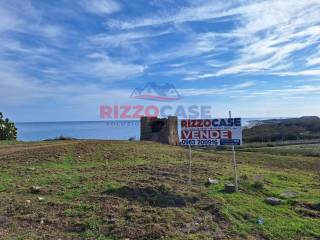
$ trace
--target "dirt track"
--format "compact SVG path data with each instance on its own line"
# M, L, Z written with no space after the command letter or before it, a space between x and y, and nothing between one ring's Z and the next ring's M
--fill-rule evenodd
M75 141L50 141L46 142L23 143L11 144L0 144L0 155L5 154L10 154L16 152L27 151L37 149L49 148L55 146L65 146L70 145L75 143Z

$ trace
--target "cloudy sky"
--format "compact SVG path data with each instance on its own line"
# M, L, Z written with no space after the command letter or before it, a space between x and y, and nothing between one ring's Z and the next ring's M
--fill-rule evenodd
M128 98L135 87L141 87L148 82L154 82L158 84L173 83L183 97L178 104L200 104L211 105L216 116L224 116L228 110L232 110L235 115L245 117L279 117L309 115L320 115L320 0L220 0L75 0L0 0L0 110L7 116L16 121L99 120L99 105L104 104L137 104L142 102Z

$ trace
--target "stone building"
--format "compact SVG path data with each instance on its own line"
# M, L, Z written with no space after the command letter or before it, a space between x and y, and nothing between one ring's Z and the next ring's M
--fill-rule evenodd
M167 118L147 117L142 117L141 120L141 125L140 129L141 133L140 136L140 140L154 141L157 142L173 145L179 145L178 126L178 118L174 116L170 116L166 119Z

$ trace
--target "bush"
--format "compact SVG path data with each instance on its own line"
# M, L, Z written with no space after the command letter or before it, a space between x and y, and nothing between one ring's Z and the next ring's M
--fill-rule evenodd
M9 120L8 118L4 119L3 120L3 115L0 111L0 140L16 140L17 136L17 128L16 128L14 123L10 121Z
M264 186L263 182L259 181L255 181L252 185L252 187L256 189L257 190L262 190Z
M250 178L245 174L244 174L240 176L240 180L246 181Z

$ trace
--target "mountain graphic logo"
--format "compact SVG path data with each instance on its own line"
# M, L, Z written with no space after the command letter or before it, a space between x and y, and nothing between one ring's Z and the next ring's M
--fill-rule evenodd
M169 84L167 83L163 85L159 85L155 83L151 82L149 82L142 88L135 88L132 93L130 97L130 98L141 99L159 101L176 101L182 98L182 97L177 90L173 84Z

